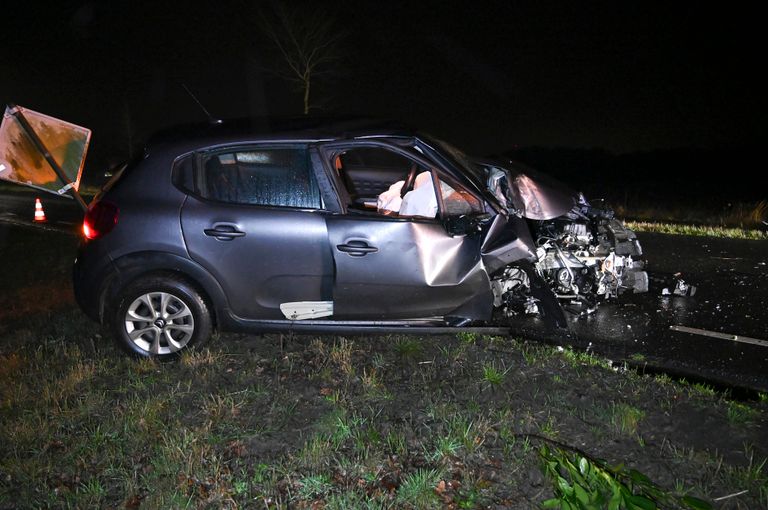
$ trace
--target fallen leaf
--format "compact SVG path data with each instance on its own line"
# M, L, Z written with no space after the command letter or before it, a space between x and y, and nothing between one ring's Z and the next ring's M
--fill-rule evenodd
M141 499L138 495L134 495L125 502L125 508L128 509L137 509L140 507L141 503Z

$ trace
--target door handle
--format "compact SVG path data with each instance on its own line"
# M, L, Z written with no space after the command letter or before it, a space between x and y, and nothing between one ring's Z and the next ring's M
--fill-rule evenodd
M243 237L247 234L239 230L233 225L220 224L208 229L204 229L204 235L216 238L217 240L230 241L236 238Z
M361 257L369 253L373 253L378 252L378 248L371 246L366 242L361 240L350 240L345 243L336 246L339 251L349 254L350 256Z

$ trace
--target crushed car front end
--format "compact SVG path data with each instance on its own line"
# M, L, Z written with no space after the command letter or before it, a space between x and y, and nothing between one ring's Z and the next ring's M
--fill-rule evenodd
M448 143L427 138L430 149L438 153L445 166L457 168L479 188L498 214L484 227L483 261L489 274L494 301L495 317L507 318L522 314L541 314L559 326L564 325L563 309L578 314L588 314L594 311L601 301L613 299L625 292L643 293L648 291L648 277L641 259L642 249L635 233L615 217L612 209L591 204L584 196L561 183L518 162L472 159Z
M599 301L614 298L625 292L648 292L648 277L641 259L642 249L634 232L617 219L611 209L594 206L587 201L583 194L572 192L563 185L518 163L510 162L504 165L484 163L489 190L510 214L525 219L535 242L537 256L534 266L537 274L542 277L561 303L569 310L582 314L594 312ZM520 268L511 266L506 268L492 280L496 305L506 315L538 312L538 305L530 290L530 280Z

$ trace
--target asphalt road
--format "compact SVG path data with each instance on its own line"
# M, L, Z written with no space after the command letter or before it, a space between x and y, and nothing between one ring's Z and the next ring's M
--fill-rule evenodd
M768 392L768 241L754 241L654 234L639 234L651 280L650 290L648 294L622 296L618 302L603 303L596 313L583 317L570 315L571 332L566 334L546 328L539 318L524 318L515 322L514 333L561 345L570 345L602 354L616 361L626 361L640 369L665 371L690 378ZM41 197L48 221L35 227L78 233L83 213L73 200L42 193L0 192L0 224L32 224L35 197ZM673 287L673 273L681 273L684 280L698 288L694 297L662 296L662 289ZM695 333L670 329L674 327L693 328Z
M29 225L33 223L35 208L35 199L40 197L47 222L34 225L40 228L76 232L81 228L84 213L74 199L43 192L36 193L31 190L21 189L17 191L0 191L0 222Z
M617 302L602 304L596 313L585 317L570 316L571 334L567 335L542 328L540 318L525 319L518 329L518 333L553 343L593 350L615 360L628 361L631 365L651 371L660 370L695 380L699 378L725 385L768 391L768 241L741 240L639 233L651 281L649 292L645 294L621 296ZM674 287L674 273L681 273L683 280L697 287L694 297L662 296L663 289ZM676 330L681 328L693 328L695 333Z

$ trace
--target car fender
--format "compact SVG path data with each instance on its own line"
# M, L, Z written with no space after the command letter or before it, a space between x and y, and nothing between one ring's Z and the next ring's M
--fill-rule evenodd
M104 295L104 303L114 302L120 291L135 280L146 274L162 272L175 273L188 280L199 288L210 301L215 322L220 327L227 325L230 314L228 300L222 288L213 276L200 265L193 261L175 254L164 252L145 252L129 253L113 261L116 273Z

